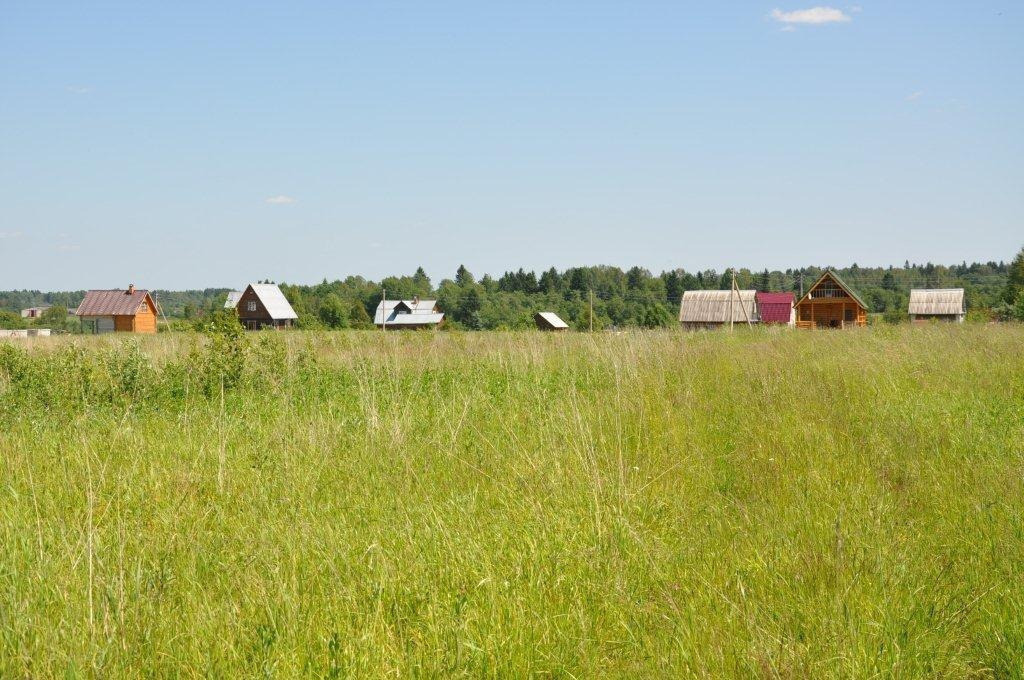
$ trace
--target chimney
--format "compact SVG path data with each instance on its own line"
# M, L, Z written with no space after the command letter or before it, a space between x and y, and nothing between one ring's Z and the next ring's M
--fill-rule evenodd
M413 299L413 306L416 307L418 306L419 302L419 296L417 295L415 295Z
M134 284L129 284L127 291L128 296L129 295L133 295L135 291L135 287Z

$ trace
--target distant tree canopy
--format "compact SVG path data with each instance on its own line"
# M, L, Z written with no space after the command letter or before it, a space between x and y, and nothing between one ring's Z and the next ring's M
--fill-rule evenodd
M590 328L590 300L593 295L593 328L639 327L652 328L674 325L683 293L688 290L730 288L732 275L730 271L676 269L655 274L642 267L622 268L607 266L573 267L560 271L553 267L538 273L521 268L496 276L475 276L466 265L460 265L452 278L443 280L435 287L422 267L411 275L389 276L376 283L358 276L310 285L281 284L281 289L294 307L303 328L372 328L375 309L385 291L388 299L436 298L450 328L470 329L523 329L533 327L536 311L553 311L575 328ZM1024 306L1024 249L1010 263L998 262L946 265L904 263L902 267L866 267L855 264L835 270L867 302L870 312L892 322L905 321L910 288L924 287L964 287L971 318L1013 318ZM742 289L804 293L824 270L823 266L780 270L735 270L736 283ZM183 291L155 291L162 313L173 318L195 317L197 323L222 308L228 288ZM21 324L20 309L44 303L74 309L82 299L84 291L70 292L0 291L0 308L15 315L0 317L0 324ZM52 311L46 320L55 323L59 311Z

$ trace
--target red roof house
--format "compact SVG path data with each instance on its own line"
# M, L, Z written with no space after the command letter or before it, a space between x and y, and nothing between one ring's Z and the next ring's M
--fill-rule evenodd
M790 324L795 321L794 312L794 295L790 292L781 293L775 292L756 292L756 301L761 323L772 324Z

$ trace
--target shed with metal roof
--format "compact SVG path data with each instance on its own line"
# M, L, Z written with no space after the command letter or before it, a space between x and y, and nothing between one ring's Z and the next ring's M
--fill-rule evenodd
M959 323L963 322L966 314L964 288L954 289L912 289L910 293L908 312L912 321L916 323L921 323L933 320Z
M782 324L793 325L795 320L794 296L792 292L771 292L757 291L756 296L758 318L761 323L772 324Z
M680 308L679 321L684 329L716 328L729 323L739 323L756 322L756 290L690 290L683 293Z
M534 318L536 324L539 330L548 331L564 331L569 328L568 324L563 320L554 312L538 312Z

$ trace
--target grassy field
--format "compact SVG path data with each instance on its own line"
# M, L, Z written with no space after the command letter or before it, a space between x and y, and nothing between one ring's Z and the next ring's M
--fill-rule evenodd
M1024 327L965 326L826 332L651 333L546 335L531 333L273 333L210 340L188 336L39 341L0 345L0 677L689 677L1024 677Z

